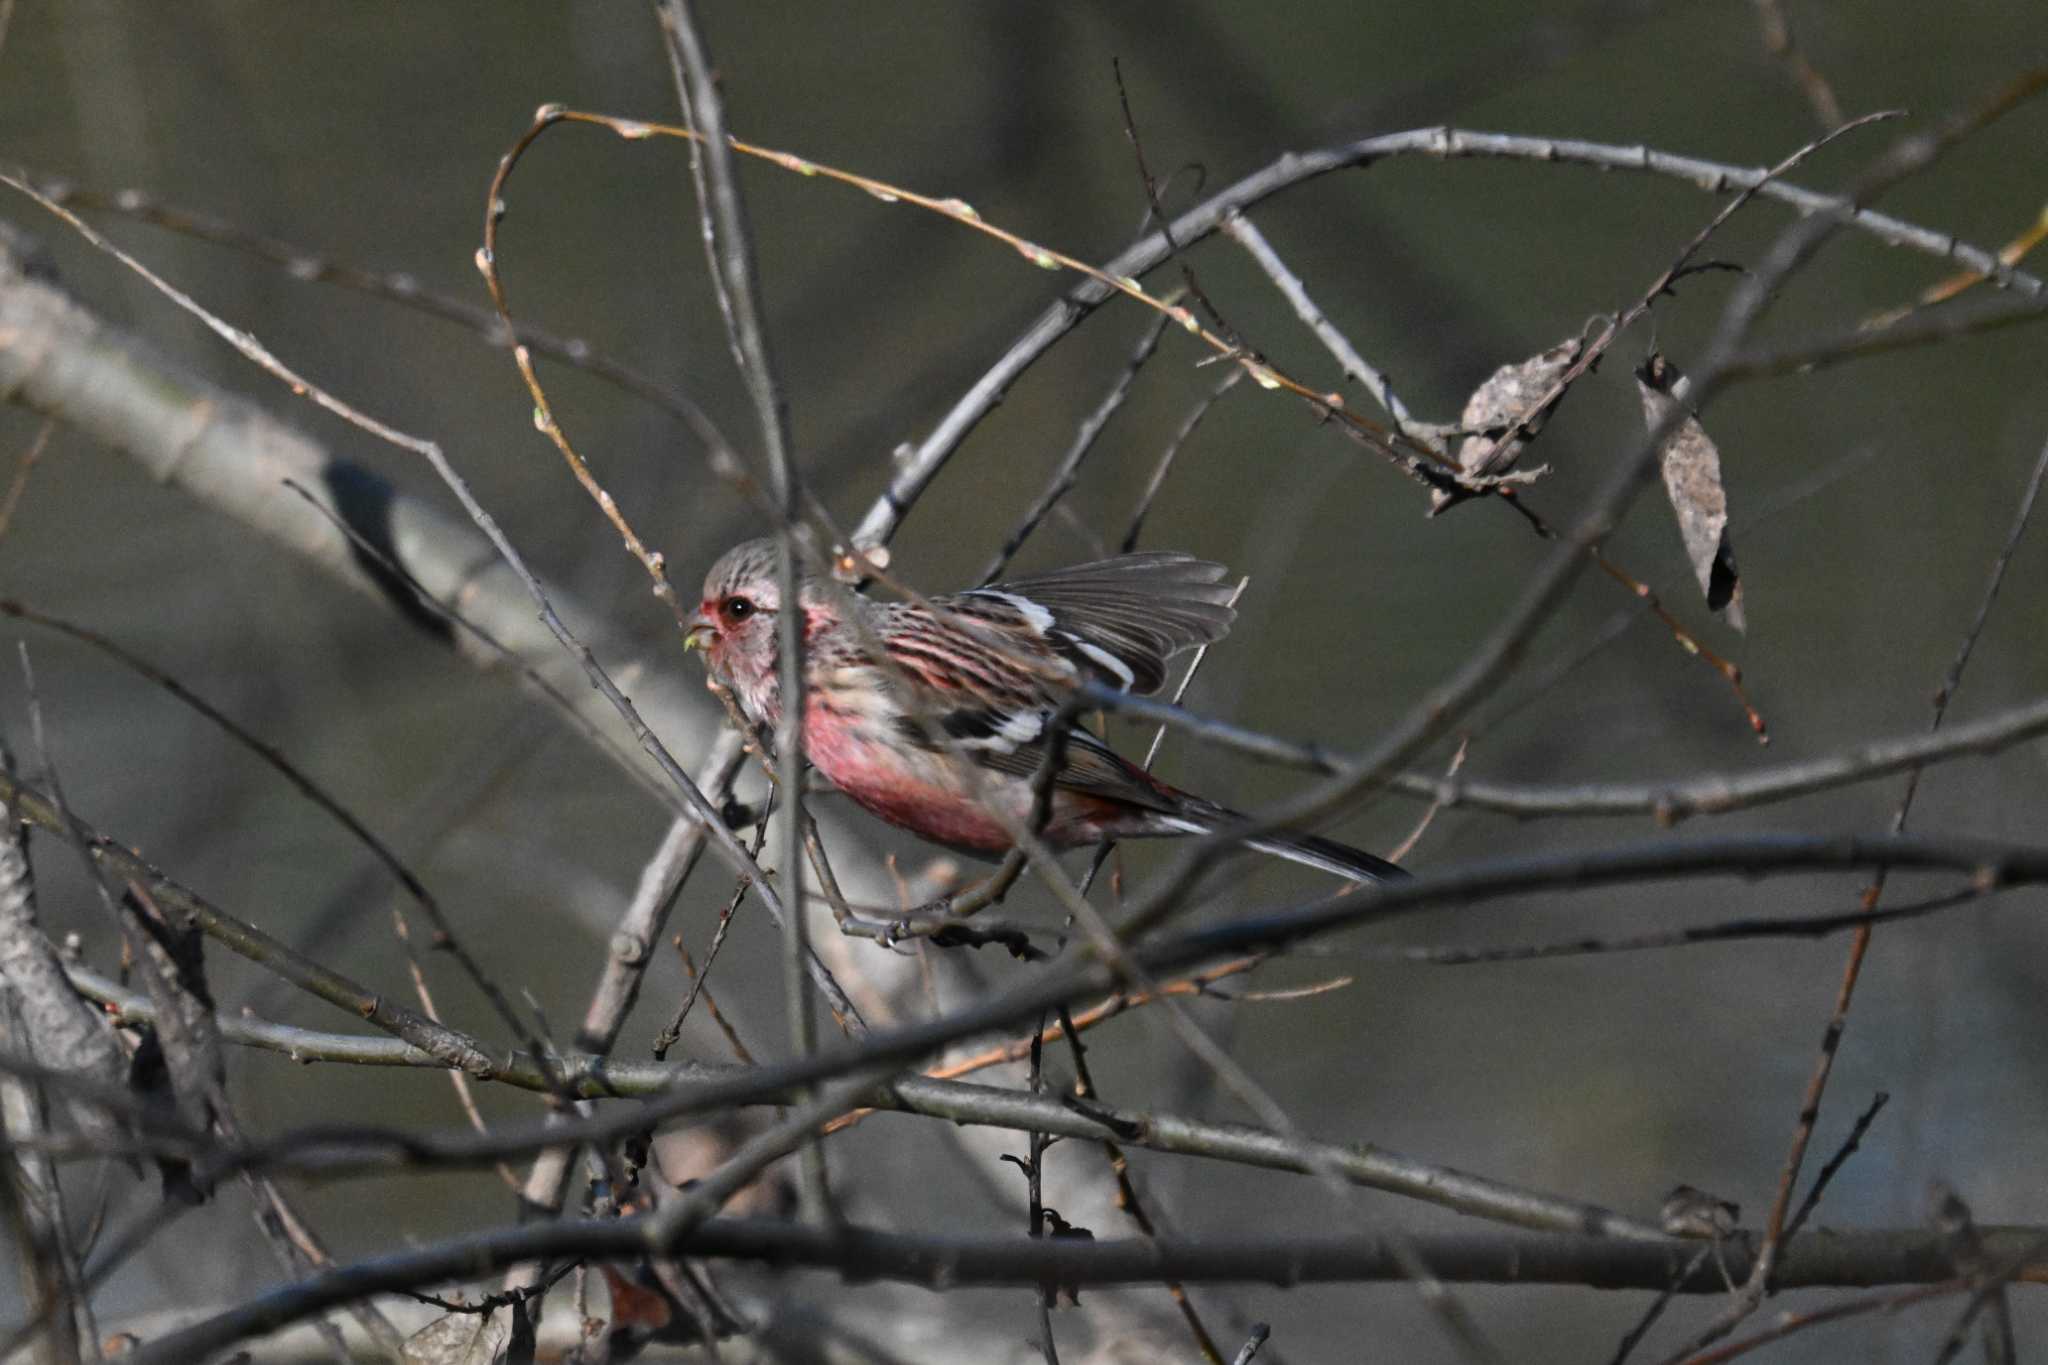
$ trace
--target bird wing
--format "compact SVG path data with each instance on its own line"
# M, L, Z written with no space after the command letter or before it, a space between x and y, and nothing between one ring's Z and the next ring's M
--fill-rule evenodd
M1235 619L1223 565L1175 552L1152 552L1125 555L1016 579L933 600L933 607L979 619L1041 641L1090 679L1138 694L1154 692L1165 682L1167 660L1181 651L1222 639Z
M1077 726L1069 729L1053 780L1055 787L1102 798L1124 805L1165 812L1177 812L1181 804L1167 787L1122 758L1093 733ZM1046 759L1046 741L1042 739L1004 751L990 751L977 755L984 765L1004 774L1034 781Z
M930 606L897 603L888 607L880 633L903 706L895 725L904 740L926 750L955 749L999 774L1030 779L1043 767L1051 725L1085 671L1103 672L1071 657L1056 634L1036 619L1044 610L980 592L933 600ZM1135 769L1087 730L1069 727L1054 783L1062 788L1165 811L1174 805L1162 787Z
M1234 620L1222 565L1178 553L1154 552L1120 556L917 602L885 605L877 623L900 686L908 684L898 733L919 747L934 748L934 729L956 747L1005 775L1030 778L1042 767L1051 722L1083 679L1143 695L1161 687L1172 655L1222 638ZM1055 781L1060 787L1156 809L1173 808L1165 789L1125 762L1094 736L1076 726L1070 730Z

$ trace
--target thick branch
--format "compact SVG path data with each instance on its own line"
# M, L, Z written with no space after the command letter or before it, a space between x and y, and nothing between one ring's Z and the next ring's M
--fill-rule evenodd
M740 1259L838 1270L852 1280L898 1279L942 1290L970 1284L1026 1285L1191 1282L1303 1283L1405 1281L1410 1249L1444 1282L1561 1284L1721 1294L1726 1288L1719 1269L1697 1257L1699 1243L1681 1239L1639 1244L1587 1237L1421 1233L1393 1237L1088 1240L1019 1237L928 1238L851 1228L815 1229L782 1222L717 1219L699 1225L673 1246L651 1247L644 1219L566 1221L494 1231L359 1263L284 1287L136 1349L128 1358L138 1365L198 1359L331 1306L379 1293L473 1276L542 1256L605 1257L659 1251L695 1257ZM1788 1244L1775 1281L1784 1287L1943 1283L1958 1279L1947 1246L1935 1232L1914 1229L1807 1234ZM2015 1279L2048 1280L2041 1254L2048 1230L2010 1227L1980 1230L1988 1256L2016 1262ZM1721 1247L1731 1275L1746 1274L1752 1256L1747 1236L1728 1238Z

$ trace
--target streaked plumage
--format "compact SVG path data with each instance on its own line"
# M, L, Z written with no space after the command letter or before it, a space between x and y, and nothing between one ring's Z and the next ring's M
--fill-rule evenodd
M914 603L875 603L808 580L801 586L806 672L805 754L817 770L862 807L927 839L980 855L998 855L1013 843L997 806L1015 821L1027 821L1052 719L1083 680L1142 694L1158 689L1174 654L1221 639L1234 621L1223 566L1176 552L1123 555ZM1116 839L1202 833L1243 817L1149 776L1083 728L1069 729L1042 837L1058 848ZM772 540L737 545L711 568L690 634L751 720L772 731L781 715L776 621L782 606ZM1406 875L1390 863L1331 840L1251 839L1252 846L1347 877L1384 881Z

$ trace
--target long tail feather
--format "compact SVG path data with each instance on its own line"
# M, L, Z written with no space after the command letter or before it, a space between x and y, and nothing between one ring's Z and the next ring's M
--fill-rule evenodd
M1248 847L1345 878L1383 883L1407 880L1411 875L1399 866L1362 850L1325 838L1309 836L1298 838L1253 838L1245 841Z
M1256 836L1243 840L1246 847L1347 879L1386 883L1408 880L1412 875L1392 862L1346 844L1317 836ZM1245 822L1245 817L1228 808L1190 800L1191 809L1165 819L1187 833L1204 834Z

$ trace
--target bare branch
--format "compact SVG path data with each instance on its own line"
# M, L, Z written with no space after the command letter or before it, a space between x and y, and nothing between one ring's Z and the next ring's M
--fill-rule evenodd
M1853 198L1820 193L1773 178L1767 169L1741 167L1652 150L1571 139L1534 138L1442 128L1429 128L1367 138L1310 152L1287 154L1179 215L1172 224L1174 239L1184 248L1220 229L1225 219L1281 192L1343 168L1364 167L1394 156L1501 159L1635 171L1678 180L1717 194L1753 190L1806 216L1822 215L1888 243L1959 263L2034 301L2048 293L2041 278L2005 265L1993 251L1960 242L1955 236L1870 210ZM855 544L885 543L952 454L1029 366L1114 292L1092 279L1074 287L1037 319L963 396L892 474L889 486L854 530ZM1102 268L1104 275L1135 277L1159 265L1170 253L1164 236L1156 231L1138 240Z
M1252 1127L1092 1103L1083 1111L1057 1099L994 1087L920 1077L896 1079L869 1100L873 1107L953 1122L1087 1140L1116 1137L1127 1146L1281 1171L1310 1173L1320 1164L1333 1168L1348 1182L1448 1207L1473 1216L1539 1230L1588 1232L1611 1238L1656 1239L1660 1229L1606 1209L1420 1161L1371 1145L1290 1137ZM474 1164L460 1148L430 1136L318 1129L281 1137L223 1160L334 1175L416 1164ZM447 1065L400 1040L326 1033L241 1017L221 1020L226 1041L283 1053L300 1062L328 1061L376 1066L435 1067ZM552 1060L585 1094L622 1097L663 1095L751 1075L751 1070L698 1063L622 1062L572 1054ZM142 996L81 968L72 976L88 994L119 1009L123 1018L151 1020L155 1008ZM512 1052L491 1079L520 1088L545 1091L546 1079L532 1059ZM780 1103L788 1092L769 1090L749 1102Z
M1444 807L1484 810L1521 818L1649 815L1666 824L1697 815L1713 815L1788 800L1961 758L1994 754L2048 732L2048 699L2003 710L1966 724L1899 737L1864 741L1819 757L1743 773L1709 774L1659 782L1536 785L1404 772L1387 780L1387 789ZM1254 757L1339 777L1359 770L1360 759L1318 744L1291 741L1192 713L1170 704L1097 687L1086 691L1087 704L1160 724Z
M707 451L731 453L732 446L706 411L688 394L658 382L595 348L579 336L564 337L528 322L517 322L509 333L494 311L427 287L412 273L367 270L337 260L319 251L249 230L221 216L166 203L148 191L132 188L107 193L45 176L37 185L53 202L82 211L117 214L180 235L222 246L275 266L291 280L331 284L451 322L477 335L485 344L502 349L516 343L561 364L586 371L668 413L688 426Z
M1153 1283L1163 1279L1280 1284L1401 1280L1408 1274L1389 1237L1086 1241L1016 1237L929 1238L851 1228L819 1229L766 1221L712 1220L655 1246L671 1253L837 1269L862 1279L893 1278L930 1286ZM617 1256L649 1250L653 1223L644 1219L571 1221L493 1231L361 1262L267 1294L134 1350L134 1365L162 1365L206 1355L339 1303L381 1292L420 1287L546 1255ZM1514 1284L1573 1283L1605 1288L1660 1288L1682 1274L1698 1248L1684 1238L1637 1244L1589 1237L1435 1233L1409 1239L1449 1280ZM1789 1248L1780 1272L1788 1287L1882 1282L1959 1288L1939 1236L1918 1229L1808 1235ZM1984 1229L1986 1246L1995 1256L2038 1244L2037 1228ZM1723 1293L1719 1273L1702 1267L1681 1280L1686 1293ZM1732 1267L1747 1271L1751 1253L1738 1238L1729 1247ZM2024 1279L2048 1275L2037 1259L2018 1268Z

